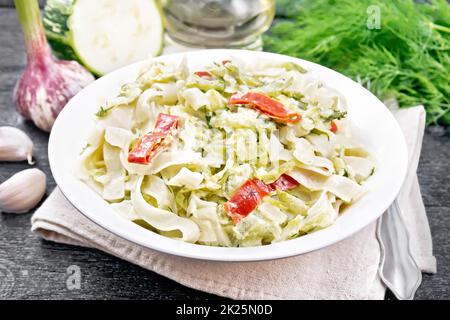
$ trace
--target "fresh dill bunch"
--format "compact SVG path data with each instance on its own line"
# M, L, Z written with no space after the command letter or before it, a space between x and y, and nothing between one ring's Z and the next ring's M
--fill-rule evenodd
M394 98L399 102L400 108L423 104L427 111L427 120L429 124L438 122L450 126L450 5L444 0L431 0L426 3L417 3L412 0L311 0L302 2L303 7L296 10L297 15L274 25L265 37L265 50L294 56L319 63L336 70L358 81L383 100ZM374 6L380 10L381 23L379 29L368 29L367 24L369 15L368 8ZM284 1L285 5L296 0Z
M284 18L294 18L298 15L300 10L302 10L302 9L304 5L307 0L299 0L295 1L291 0L276 0L276 14L277 18L283 19Z

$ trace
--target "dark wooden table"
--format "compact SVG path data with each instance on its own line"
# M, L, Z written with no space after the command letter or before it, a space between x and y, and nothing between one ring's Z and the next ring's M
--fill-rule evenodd
M55 299L131 299L213 299L218 297L185 287L156 274L98 251L63 245L45 241L30 232L30 214L20 215L0 214L0 298ZM416 295L417 299L450 299L450 291L450 132L439 128L430 128L426 132L419 169L419 178L433 236L435 256L438 262L438 273L434 275L425 275L421 286ZM47 173L48 193L56 186L50 172L47 155L47 145L48 135L36 129L32 124L23 121L16 112L12 102L12 91L15 83L25 64L24 48L15 11L11 8L0 7L0 126L7 125L17 126L27 132L35 144L36 166ZM77 290L67 290L67 268L73 264L81 269L81 288ZM0 163L0 183L16 172L29 167L26 163ZM13 276L15 285L8 289L9 281ZM0 6L8 1L0 0ZM393 298L388 292L387 298Z

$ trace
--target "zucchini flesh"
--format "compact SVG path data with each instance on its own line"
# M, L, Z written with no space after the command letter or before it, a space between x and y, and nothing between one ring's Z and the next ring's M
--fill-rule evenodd
M163 44L163 25L160 11L154 0L57 0L48 0L44 13L44 23L49 41L56 55L61 58L68 59L76 59L97 75L102 75L125 65L153 56L160 54Z

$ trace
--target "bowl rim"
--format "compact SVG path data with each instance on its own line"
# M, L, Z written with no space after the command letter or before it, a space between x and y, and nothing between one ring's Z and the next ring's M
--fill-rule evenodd
M308 253L331 245L347 238L372 223L382 215L395 199L402 185L407 173L408 154L405 139L399 125L390 111L385 107L383 103L370 92L351 79L331 69L309 61L273 53L231 49L206 49L202 50L169 54L153 58L156 60L177 59L181 60L186 55L229 55L238 58L240 54L247 55L260 55L277 60L293 61L310 66L318 70L326 70L350 81L364 91L371 99L375 99L383 108L381 112L392 122L393 128L396 132L391 133L400 139L398 158L398 167L396 183L390 186L391 191L377 210L370 209L370 218L366 219L346 228L338 227L334 224L322 230L297 238L267 245L252 247L225 247L209 246L187 243L159 235L136 225L139 228L156 236L156 239L152 236L145 240L138 235L128 232L128 228L117 228L93 214L80 201L74 193L70 191L70 186L65 182L56 158L57 137L63 128L63 121L70 113L77 100L85 92L101 81L106 82L118 74L143 66L149 60L143 60L120 68L98 79L86 87L70 100L56 120L50 134L48 146L48 153L50 168L56 183L62 193L71 204L87 218L102 228L126 240L146 248L178 256L203 260L236 262L272 260ZM296 246L301 238L308 248ZM328 233L329 237L323 236L324 232Z

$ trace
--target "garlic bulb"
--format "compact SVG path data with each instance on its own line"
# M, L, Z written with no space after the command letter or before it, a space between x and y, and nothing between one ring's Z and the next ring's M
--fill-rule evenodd
M0 212L17 213L24 213L35 207L45 194L46 188L46 174L37 168L23 170L17 173L0 185Z
M33 150L33 143L29 137L22 131L16 128L8 126L0 127L0 161L19 161L28 160L28 164L33 164L32 158Z
M75 61L59 61L53 58L47 41L44 32L37 0L15 0L15 4L24 35L27 54L27 67L17 82L13 94L15 104L17 109L22 116L33 121L39 129L49 132L51 129L56 118L69 100L85 86L94 81L94 77L83 67Z

